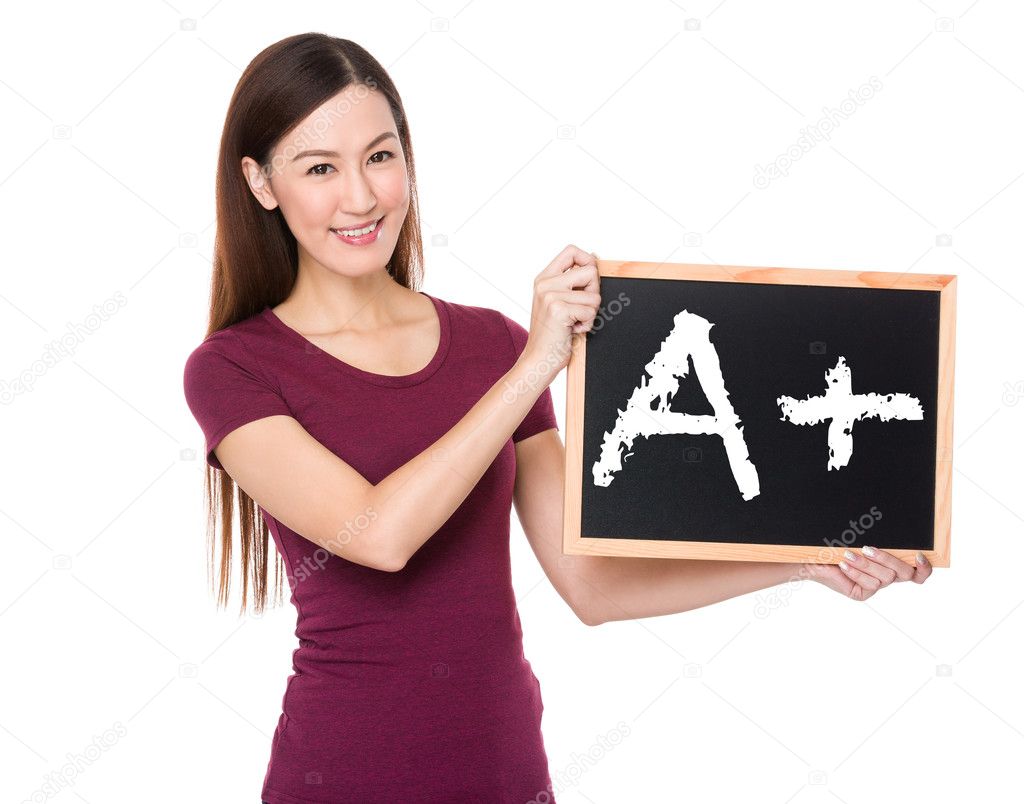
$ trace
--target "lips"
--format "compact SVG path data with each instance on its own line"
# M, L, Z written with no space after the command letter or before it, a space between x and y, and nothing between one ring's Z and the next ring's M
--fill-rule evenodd
M373 219L357 224L349 226L335 227L331 230L338 232L347 231L354 231L365 228L368 226L375 225L380 221L380 217L376 219Z
M369 246L379 241L383 230L383 216L372 225L372 229L364 234L354 235L343 235L340 231L332 229L330 230L334 237L347 245L355 247Z

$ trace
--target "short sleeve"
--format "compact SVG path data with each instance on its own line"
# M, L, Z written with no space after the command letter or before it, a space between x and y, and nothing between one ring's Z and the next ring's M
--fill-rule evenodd
M550 387L546 387L540 395L531 409L514 432L512 438L513 442L517 442L550 428L558 429ZM529 333L521 324L502 314L503 319L512 344L513 352L510 364L515 362L524 350L528 339Z
M272 415L291 415L291 411L273 384L266 379L253 353L233 331L222 330L212 334L190 354L186 361L183 374L184 395L187 403L205 438L206 459L208 464L219 469L223 468L213 451L229 432L249 422Z

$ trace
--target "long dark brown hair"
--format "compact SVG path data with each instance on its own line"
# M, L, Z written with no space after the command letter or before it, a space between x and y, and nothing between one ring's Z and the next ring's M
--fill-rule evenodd
M386 271L400 284L415 291L422 281L423 257L413 154L408 123L399 93L382 65L357 43L319 33L305 33L282 39L259 53L245 69L231 98L222 133L216 176L216 230L207 336L284 301L292 291L298 272L298 245L278 207L268 212L255 198L242 172L241 159L247 155L269 172L271 157L278 142L313 111L347 87L363 87L381 92L391 107L407 165L410 195L409 207ZM261 614L267 602L269 530L253 500L223 471L207 464L204 492L207 513L208 579L212 582L216 561L216 519L220 511L221 547L216 606L226 608L230 591L234 500L238 501L242 579L241 615L245 612L251 576L254 611ZM274 604L282 603L282 559L276 555Z

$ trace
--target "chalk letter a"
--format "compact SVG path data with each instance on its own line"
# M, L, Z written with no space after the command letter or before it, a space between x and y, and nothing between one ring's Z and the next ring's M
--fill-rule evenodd
M760 494L758 473L750 460L741 423L728 397L717 351L708 336L713 323L684 309L674 317L672 330L662 343L656 355L645 367L646 374L632 393L624 410L619 410L613 431L605 433L601 448L601 457L592 468L595 485L606 487L611 484L614 474L622 469L623 447L629 450L637 436L684 434L718 434L722 439L733 474L744 501ZM686 376L689 369L688 358L692 358L696 374L715 415L695 415L669 411L670 397L679 390L679 378ZM657 409L652 408L656 399Z

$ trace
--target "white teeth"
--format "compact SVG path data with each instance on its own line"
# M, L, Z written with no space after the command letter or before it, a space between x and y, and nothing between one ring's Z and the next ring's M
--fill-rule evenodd
M364 228L356 230L345 230L331 229L337 232L344 236L351 237L359 236L373 231L379 219L378 220Z

